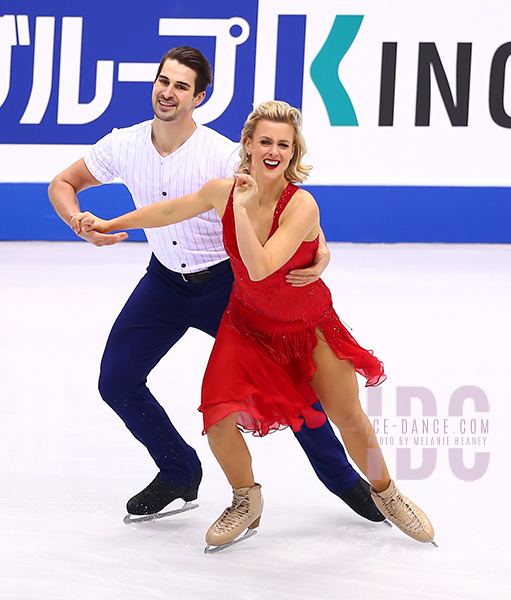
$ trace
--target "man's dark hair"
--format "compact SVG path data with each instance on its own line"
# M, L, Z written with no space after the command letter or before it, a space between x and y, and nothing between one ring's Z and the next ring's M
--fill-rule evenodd
M179 46L170 49L162 58L158 70L155 81L158 79L164 64L169 59L173 59L193 70L196 74L196 79L194 93L194 97L205 90L212 84L212 69L210 64L206 58L198 49L188 46Z

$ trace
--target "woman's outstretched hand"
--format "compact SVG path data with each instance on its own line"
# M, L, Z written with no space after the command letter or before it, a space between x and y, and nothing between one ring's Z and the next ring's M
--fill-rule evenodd
M77 235L79 235L83 232L87 233L93 231L100 233L106 233L106 221L98 217L87 211L86 212L76 213L71 216L70 226Z
M97 217L86 210L86 212L76 213L72 215L69 224L77 236L99 247L107 245L111 245L123 241L128 238L127 232L111 233L105 233L107 221Z
M87 211L86 212L76 213L72 215L69 223L74 232L83 239L97 246L111 245L123 241L128 238L127 232L108 233L108 221L100 218Z

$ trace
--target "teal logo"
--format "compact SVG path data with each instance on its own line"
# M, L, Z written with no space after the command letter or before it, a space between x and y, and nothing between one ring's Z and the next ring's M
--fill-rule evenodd
M310 74L313 82L321 96L326 108L331 126L358 126L358 120L353 105L347 92L340 80L338 74L339 65L354 41L363 20L363 16L357 15L337 15L330 32L323 46L311 65Z

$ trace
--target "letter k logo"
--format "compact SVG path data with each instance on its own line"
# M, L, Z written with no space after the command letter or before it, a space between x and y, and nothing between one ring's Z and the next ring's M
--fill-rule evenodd
M362 22L364 16L354 15L337 15L330 32L323 46L311 65L310 71L311 77L323 100L332 126L358 126L358 122L354 108L348 95L338 76L338 67L354 40Z

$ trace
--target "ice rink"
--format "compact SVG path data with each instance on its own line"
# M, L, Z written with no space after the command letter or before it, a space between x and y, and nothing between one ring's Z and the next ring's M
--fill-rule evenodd
M382 447L393 475L407 462L400 450L410 449L409 467L419 471L427 450L434 461L430 474L420 481L396 477L399 488L425 509L434 524L439 548L414 542L396 529L363 520L322 486L290 431L279 432L260 440L248 436L257 480L262 484L266 504L257 536L211 556L203 554L205 530L231 501L228 486L201 433L200 383L213 340L191 329L153 372L148 384L186 440L197 449L205 472L197 509L163 521L125 526L125 500L148 484L157 473L148 454L100 398L96 386L100 359L109 328L150 259L146 243L126 243L100 249L81 242L1 242L0 247L1 312L0 487L0 599L5 600L331 600L427 600L503 600L510 597L509 504L509 447L510 393L507 378L510 372L511 246L387 245L331 244L332 260L323 278L332 289L336 310L361 344L374 349L389 374L381 389L383 413L379 418ZM423 417L419 399L412 400L412 416L397 415L397 399L414 387L436 401L435 414ZM449 411L465 389L489 400L489 411L475 412L480 405L470 398L463 404L465 423ZM436 425L440 432L423 434L422 428ZM489 458L489 468L474 468ZM366 390L361 388L361 400L365 406Z

